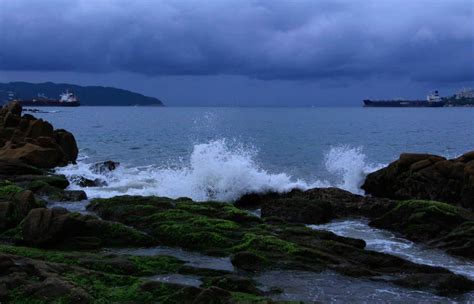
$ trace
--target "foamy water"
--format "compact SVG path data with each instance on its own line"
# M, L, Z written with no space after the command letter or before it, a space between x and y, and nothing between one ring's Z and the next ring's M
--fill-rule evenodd
M381 229L370 227L367 220L359 219L351 220L337 220L327 224L317 225L309 225L312 229L327 230L342 236L366 240L366 249L395 255L419 264L424 264L432 266L436 266L446 268L453 272L467 277L474 281L474 263L468 260L451 256L439 250L435 250L427 248L419 244L414 243L406 239L399 237L388 231Z
M332 184L325 179L304 180L284 172L274 173L262 168L256 161L257 150L252 147L245 147L223 139L195 145L188 161L182 161L175 163L157 164L138 167L130 167L123 163L117 170L103 174L99 174L92 172L86 157L79 161L77 165L72 165L57 170L59 174L64 174L71 180L76 176L81 176L91 179L101 179L106 181L108 185L104 187L84 188L89 197L110 197L118 195L152 195L163 196L172 198L187 197L197 201L213 200L226 201L232 201L247 193L272 191L285 192L296 188L304 190L316 187L336 186L355 193L361 193L360 187L367 173L376 169L381 166L368 163L362 149L358 147L340 146L332 147L326 154L324 161L326 171L324 175L331 174L337 184ZM73 184L71 189L80 189L79 185Z

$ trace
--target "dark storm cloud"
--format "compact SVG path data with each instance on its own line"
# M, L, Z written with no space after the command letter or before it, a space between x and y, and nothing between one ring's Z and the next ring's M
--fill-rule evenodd
M122 71L153 75L199 75L232 74L264 79L334 79L351 77L396 76L406 77L419 81L474 81L474 24L472 0L438 1L357 1L353 0L293 1L247 1L243 0L213 1L152 1L54 0L46 1L28 0L0 1L0 70L45 70L91 72L107 72Z

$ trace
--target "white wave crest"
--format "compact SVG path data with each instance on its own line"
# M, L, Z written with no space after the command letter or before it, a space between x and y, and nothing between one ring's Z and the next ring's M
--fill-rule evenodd
M218 140L203 144L195 145L191 155L189 165L176 168L151 166L130 168L121 167L105 176L95 174L89 170L89 165L82 163L59 169L58 173L64 174L70 178L77 175L92 179L99 178L104 179L109 183L107 187L89 188L84 189L90 197L108 197L125 194L132 195L156 195L174 198L183 197L189 197L197 201L213 200L230 201L237 199L247 193L272 191L283 192L296 188L305 190L314 187L326 185L318 182L310 183L292 177L284 173L273 174L261 168L254 160L255 152L251 149L240 147L232 147L224 140ZM71 188L79 188L76 184Z
M118 195L155 195L173 198L188 197L196 201L216 200L223 201L233 201L247 193L261 193L269 191L284 192L297 188L304 190L315 187L323 187L336 186L355 193L360 193L360 185L367 173L377 168L372 165L368 165L361 148L353 148L346 146L332 147L325 156L325 165L328 172L333 175L338 182L332 184L325 179L317 179L311 182L300 179L296 179L285 173L271 173L264 169L256 163L255 158L256 153L254 149L234 144L225 140L216 140L208 143L195 145L187 164L161 167L154 165L142 167L134 167L120 166L114 171L100 175L92 172L85 160L64 168L58 169L58 173L65 174L71 181L75 175L91 179L101 179L107 182L108 186L84 188L90 198L101 197L110 197ZM78 185L72 184L71 189L81 189Z
M362 147L352 147L345 145L332 147L326 155L325 158L325 166L328 171L339 178L339 182L333 186L341 188L354 193L362 194L363 192L360 187L364 181L367 174L383 167L381 164L372 164L367 162L366 156L363 152Z

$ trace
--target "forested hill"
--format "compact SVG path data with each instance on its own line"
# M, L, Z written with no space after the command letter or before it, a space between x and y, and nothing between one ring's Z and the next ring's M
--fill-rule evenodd
M41 94L50 98L55 99L59 98L59 95L67 90L74 93L79 98L81 105L96 106L119 106L142 105L157 105L162 106L163 104L159 99L126 90L109 87L95 86L82 86L70 84L58 84L50 82L36 84L25 82L12 82L8 83L0 83L0 104L8 100L8 92L13 92L16 99L29 99L34 98Z

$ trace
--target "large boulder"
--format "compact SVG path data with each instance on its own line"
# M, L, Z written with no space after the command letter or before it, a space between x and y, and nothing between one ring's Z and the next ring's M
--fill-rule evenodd
M21 224L21 229L22 237L19 242L30 246L56 248L65 248L84 249L99 248L102 246L147 246L152 244L152 239L146 235L122 224L104 221L92 216L82 215L75 213L69 213L66 209L60 208L54 208L50 209L42 208L38 208L30 211Z
M21 175L40 175L44 173L40 170L31 166L27 165L22 162L18 160L10 159L0 159L0 175L1 177Z
M448 160L440 156L425 154L402 154L399 159L386 167L368 175L362 187L367 193L373 196L390 198L395 199L424 199L440 201L458 205L473 210L474 208L474 150L457 158Z
M61 129L55 131L51 124L41 119L38 119L28 114L21 116L22 111L21 104L14 102L3 107L0 111L0 161L3 163L11 163L20 162L32 166L40 168L53 168L57 166L64 166L71 162L75 162L78 154L78 148L74 136L70 133Z
M29 212L31 210L35 208L44 207L44 204L41 202L36 200L32 192L28 190L25 191L18 187L14 185L8 185L0 186L0 232L7 229L12 228L19 224L22 220ZM9 193L4 189L10 189L10 195Z
M287 193L282 193L272 192L264 194L246 194L234 203L236 207L248 209L261 209L262 218L275 217L279 217L289 222L312 224L318 224L326 222L336 218L357 217L362 216L372 218L377 217L385 213L395 206L396 202L390 199L380 198L366 197L354 194L344 190L336 188L316 188L305 191L295 189Z

